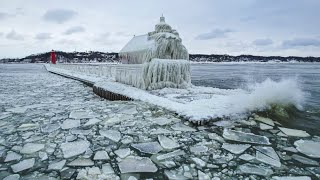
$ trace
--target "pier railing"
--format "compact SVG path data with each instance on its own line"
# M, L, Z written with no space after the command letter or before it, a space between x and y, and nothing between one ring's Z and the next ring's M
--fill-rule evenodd
M115 81L130 85L132 85L139 88L144 89L143 72L143 64L129 64L131 65L125 64L87 64L75 63L73 64L58 64L52 65L53 68L57 68L66 70L87 75L95 75L97 76L115 80Z

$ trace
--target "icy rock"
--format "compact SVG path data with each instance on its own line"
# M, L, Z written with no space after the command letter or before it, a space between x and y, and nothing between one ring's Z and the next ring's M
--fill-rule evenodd
M184 180L188 179L188 178L184 176L179 174L176 172L172 170L171 171L167 170L165 170L164 173L166 177L170 180Z
M149 134L153 135L164 134L169 134L173 133L173 132L166 129L161 128L157 128L159 129L154 130Z
M41 150L45 147L44 144L28 143L24 145L20 152L20 153L27 154L31 154Z
M177 150L169 153L163 154L161 154L156 156L156 159L160 161L166 159L178 156L184 155L185 153L185 152L181 150Z
M311 180L311 178L307 176L274 176L273 175L272 180Z
M297 140L299 141L295 141L294 144L295 145L297 150L302 153L310 157L315 158L320 158L320 142L313 141L309 140Z
M110 164L109 163L107 164L103 164L102 167L102 173L107 175L110 174L114 174L114 171Z
M278 128L285 134L289 136L300 137L307 137L311 136L305 131L301 130L292 129L281 127Z
M264 163L269 164L276 167L280 167L281 165L280 160L277 154L272 147L268 147L256 146L257 147L253 147L257 150L256 155L256 159Z
M258 116L255 116L255 120L262 122L262 123L267 124L271 126L274 126L275 125L273 120L272 120L269 118L262 117Z
M191 131L196 131L196 130L188 126L181 123L177 123L173 125L172 124L171 128L176 131L182 131L186 132Z
M241 159L247 161L251 161L255 159L255 157L249 154L242 154L242 155L238 157Z
M163 117L158 117L160 118L155 118L151 120L153 121L157 124L162 126L165 125L170 124L172 121L172 119L170 119Z
M94 119L91 119L83 125L85 126L89 126L94 125L100 122L101 122L101 120L96 118L92 118Z
M20 131L34 130L39 128L39 124L31 123L26 123L28 124L23 124L18 127L17 130Z
M180 147L180 145L175 141L165 136L161 135L158 136L158 141L159 141L161 146L165 149L174 149Z
M20 179L20 175L18 174L14 174L10 175L4 178L3 180L19 180Z
M206 174L199 170L198 171L198 179L201 180L210 180L210 176Z
M74 160L68 164L66 165L71 166L82 166L80 167L89 166L93 166L94 164L94 163L91 159L83 158L79 158Z
M135 157L129 156L118 164L119 168L121 173L127 173L144 172L156 172L158 169L150 159L146 157Z
M93 118L94 116L89 113L91 112L83 111L74 111L70 113L69 118L74 119L84 119Z
M92 159L97 160L109 160L110 158L107 152L105 151L97 151L95 154L94 158Z
M308 165L315 166L319 166L319 163L316 161L302 156L295 154L291 156L293 157L292 158L297 161L298 161L303 164Z
M11 166L11 168L15 173L20 172L24 170L32 168L34 166L35 160L36 159L32 158L30 159L26 159L18 163Z
M145 142L147 143L132 144L131 146L136 149L140 151L141 152L151 154L156 154L162 150L162 148L158 142Z
M250 164L246 163L248 164L245 164L238 166L239 169L242 174L253 174L263 176L269 176L273 174L273 173L272 169L266 167Z
M191 159L198 165L198 166L203 167L206 165L206 164L207 163L202 160L198 158L195 157Z
M89 148L90 144L88 141L82 140L80 141L76 141L72 142L62 143L60 147L63 153L64 158L69 158L74 156L79 155L83 153Z
M48 166L48 170L61 170L64 166L66 162L66 160L62 160L62 161L52 163Z
M261 136L250 133L245 133L243 132L226 129L224 129L223 133L223 137L226 139L234 141L242 142L247 143L260 144L264 144L269 145L270 143L268 138L264 136Z
M225 142L223 138L217 134L215 133L209 133L208 135L209 139L215 140L222 143Z
M244 145L240 144L235 144L223 143L222 148L225 149L230 152L234 154L240 154L242 153L252 145L242 144Z
M4 161L5 162L14 161L19 160L23 157L21 155L16 153L12 151L9 151L7 154L7 155Z
M195 154L199 154L204 153L208 151L208 147L206 146L200 145L196 145L191 147L190 148L190 152L194 153Z
M75 128L80 126L80 120L74 120L68 119L62 122L64 123L61 124L61 128L64 129L68 129Z
M267 125L263 123L260 123L259 125L261 130L268 130L273 129L273 126Z
M131 153L130 149L128 148L124 148L126 149L119 149L113 152L119 157L122 158L124 158L130 155Z
M119 131L115 130L100 130L99 132L101 135L106 137L111 140L115 142L119 142L121 139L121 133Z

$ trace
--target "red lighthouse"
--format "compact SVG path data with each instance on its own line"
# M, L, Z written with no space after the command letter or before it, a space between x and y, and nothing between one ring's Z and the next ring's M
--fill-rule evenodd
M52 64L56 64L56 55L53 49L51 52L51 62Z

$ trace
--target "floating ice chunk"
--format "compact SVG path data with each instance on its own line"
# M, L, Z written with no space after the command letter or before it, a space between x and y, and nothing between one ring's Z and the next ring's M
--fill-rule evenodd
M162 125L166 125L171 123L173 120L168 118L162 117L158 117L160 118L152 118L152 122L153 120L154 122L155 123L162 126Z
M215 140L222 143L225 142L223 138L217 134L215 133L209 133L208 135L209 139Z
M83 158L80 158L76 159L68 164L66 165L71 166L93 166L94 164L94 163L91 159Z
M88 141L82 140L81 141L77 141L65 143L62 143L60 147L63 153L64 157L65 158L69 158L74 156L79 155L83 153L89 148L90 144Z
M64 123L61 124L61 128L64 129L69 129L77 127L81 126L80 125L80 120L74 120L68 119L62 122Z
M7 155L4 161L5 162L14 161L19 160L23 157L21 155L16 153L12 151L9 151L7 154Z
M121 138L121 133L119 131L115 130L100 130L99 132L101 135L106 137L111 140L115 142L119 142Z
M100 169L97 167L91 167L93 168L89 168L88 171L88 175L94 176L95 175L100 175L101 173Z
M180 174L178 174L178 172L171 170L172 171L166 170L165 169L164 173L169 180L184 180L188 179L188 178Z
M164 134L169 134L173 133L173 132L166 129L160 128L157 129L150 132L152 133L149 134L153 135Z
M124 148L126 149L119 149L113 152L119 157L122 158L124 158L130 155L131 153L130 149L128 148Z
M234 141L242 142L247 143L260 144L264 144L269 145L270 143L268 138L264 136L261 136L250 133L245 133L243 132L226 129L224 129L223 133L223 137L226 139Z
M261 130L266 130L273 129L273 126L272 126L262 123L259 124Z
M156 158L156 159L160 161L166 159L171 158L176 156L180 156L185 154L185 152L181 150L175 150L175 151L164 154L157 155Z
M160 163L164 166L168 168L171 168L176 166L176 163L173 161L167 160L169 161L162 161L158 163Z
M50 133L55 131L59 129L60 127L60 125L58 124L48 124L46 125L45 125L41 127L41 131L45 133Z
M311 178L307 176L274 176L273 175L272 180L311 180Z
M25 113L26 112L28 108L26 107L14 107L16 108L6 109L6 111L14 113Z
M198 166L203 167L206 165L206 162L196 157L192 158L192 159Z
M17 130L20 131L34 130L39 128L39 124L33 123L26 123L28 124L23 124L18 127Z
M134 105L129 105L125 106L121 108L116 112L118 113L131 115L136 114L139 112L136 110L136 106Z
M310 136L306 131L300 130L286 128L280 127L278 128L285 134L289 136L300 137L308 137Z
M198 179L201 180L210 180L210 176L206 174L199 170L198 171Z
M11 168L15 173L20 172L24 170L32 168L34 166L35 160L36 159L32 158L30 159L26 159L18 163L11 166Z
M12 174L10 175L5 177L3 180L19 180L20 179L20 175L18 174Z
M49 159L48 158L48 157L47 153L43 152L39 152L39 157L41 160L42 161Z
M293 147L286 147L282 149L285 151L289 151L290 152L296 153L299 151Z
M297 161L306 165L319 166L319 163L316 161L302 156L295 154L291 156L291 157Z
M242 153L252 145L242 144L235 144L223 143L222 148L225 149L230 152L234 154L240 154Z
M48 169L49 170L61 170L64 166L66 162L66 160L62 160L58 162L56 162L49 164Z
M313 141L309 140L297 140L299 141L295 141L294 144L299 152L300 152L310 157L315 158L320 158L320 142Z
M174 149L180 147L180 145L175 141L165 136L161 135L159 135L158 138L159 141L161 146L165 149Z
M241 154L243 155L239 156L239 158L246 161L250 161L255 159L255 157L249 154Z
M109 163L105 164L103 164L102 167L102 173L104 174L108 174L106 175L110 174L114 174L114 170L113 169Z
M208 147L203 145L197 145L190 147L190 152L194 153L195 154L199 154L204 153L208 151Z
M267 124L271 126L274 126L274 124L275 126L274 121L269 118L267 118L259 116L256 115L255 118L255 120L259 121L265 124Z
M177 123L173 125L172 124L171 128L176 131L196 131L196 130L188 126L181 123Z
M131 146L136 149L140 151L141 152L151 154L156 154L162 150L162 148L158 142L145 142L147 143L132 144Z
M263 176L269 176L273 174L273 173L272 169L266 167L250 164L246 163L248 164L245 164L238 166L239 169L242 174L253 174Z
M45 147L44 144L28 143L24 145L20 152L20 153L27 154L31 154L41 150Z
M92 159L97 160L109 160L110 158L107 152L105 151L97 151L95 154L94 158Z
M94 116L91 112L83 111L74 111L70 113L69 118L74 119L83 119L94 118Z
M91 119L83 125L86 126L88 126L97 124L97 123L101 122L101 120L96 118L92 118L94 119Z
M276 167L280 167L281 165L280 160L277 154L272 147L268 147L256 146L257 147L253 147L257 150L256 155L256 159L264 163L269 164Z
M144 172L155 172L158 170L154 163L148 158L146 157L135 157L129 156L120 162L118 165L121 173L125 173Z
M63 179L71 179L71 178L75 172L77 170L69 168L66 168L60 172L60 178Z

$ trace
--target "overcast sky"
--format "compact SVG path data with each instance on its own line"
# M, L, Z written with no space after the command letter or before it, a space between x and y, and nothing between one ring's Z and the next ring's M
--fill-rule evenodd
M153 30L162 13L166 18L166 22L179 31L184 44L191 53L222 54L238 55L242 54L294 56L320 56L320 0L160 0L107 0L56 0L52 1L42 0L1 0L0 5L0 58L7 57L22 57L34 53L46 52L52 49L67 51L83 51L90 50L108 52L117 52L135 35L144 34Z

